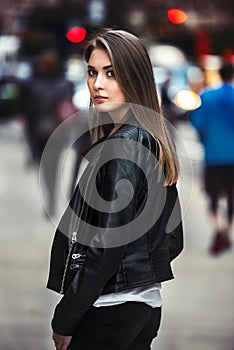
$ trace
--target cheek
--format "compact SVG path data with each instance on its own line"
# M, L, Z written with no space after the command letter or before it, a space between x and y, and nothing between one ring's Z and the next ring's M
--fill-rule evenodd
M122 90L119 89L117 94L116 94L121 102L125 102L126 100L124 93L123 94Z
M112 88L113 93L116 97L117 98L122 101L126 99L125 98L124 94L122 90L117 83L113 88L113 90Z

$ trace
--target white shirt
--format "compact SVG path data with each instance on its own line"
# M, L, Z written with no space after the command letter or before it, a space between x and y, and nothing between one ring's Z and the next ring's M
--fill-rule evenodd
M124 303L129 301L132 302L142 302L154 308L163 306L163 300L162 300L160 291L161 287L161 283L152 283L152 284L145 286L135 288L117 292L108 294L102 295L96 300L93 306L98 307L108 306L112 306Z

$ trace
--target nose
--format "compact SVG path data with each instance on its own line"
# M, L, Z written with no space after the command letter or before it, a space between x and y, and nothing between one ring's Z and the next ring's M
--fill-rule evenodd
M97 74L96 78L94 82L94 87L96 90L101 89L105 88L104 87L105 81L105 79L102 74Z

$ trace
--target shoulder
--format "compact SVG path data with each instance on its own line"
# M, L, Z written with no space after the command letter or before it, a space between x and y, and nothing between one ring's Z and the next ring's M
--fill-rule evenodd
M223 85L219 83L214 85L206 87L205 88L201 90L200 94L201 98L209 98L209 97L214 95L222 89Z
M109 139L124 139L134 141L148 148L151 148L156 146L157 141L153 135L148 131L137 123L135 122L133 123L127 123L122 126L119 130L109 137Z
M124 124L119 130L101 142L102 145L101 156L102 159L111 160L115 160L115 163L119 165L124 172L127 169L128 172L132 172L135 164L147 164L155 158L149 158L151 152L154 157L157 153L157 145L156 141L150 133L143 128L137 125Z

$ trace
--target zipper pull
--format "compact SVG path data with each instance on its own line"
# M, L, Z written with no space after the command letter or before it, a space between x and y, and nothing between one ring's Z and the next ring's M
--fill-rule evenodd
M70 267L71 270L79 269L80 267L80 265L78 264L72 264Z
M80 253L74 254L76 253L72 254L72 259L79 259L82 255Z
M76 243L77 239L77 232L73 232L71 235L71 240L72 244Z

